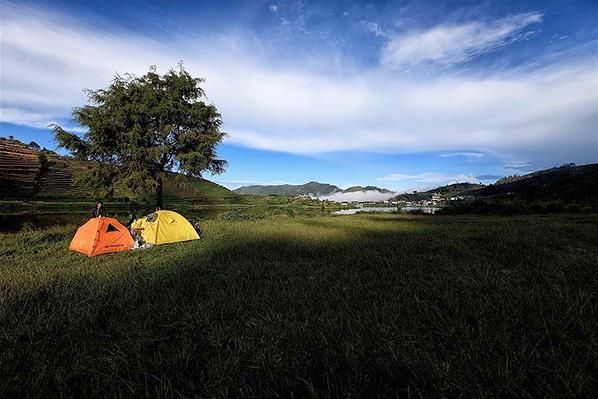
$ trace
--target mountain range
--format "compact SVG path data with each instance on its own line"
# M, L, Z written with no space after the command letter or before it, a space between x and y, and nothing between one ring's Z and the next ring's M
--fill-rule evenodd
M373 186L353 186L344 190L334 185L312 181L301 185L292 185L288 184L280 185L257 185L245 186L232 190L239 194L264 195L302 196L323 197L330 196L334 194L368 192L376 192L384 194L390 194L394 193L390 190Z

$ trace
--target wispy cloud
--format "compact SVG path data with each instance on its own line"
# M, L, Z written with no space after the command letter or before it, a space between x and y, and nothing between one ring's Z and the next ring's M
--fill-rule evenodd
M370 201L372 202L388 200L396 195L396 193L383 193L376 190L367 190L368 191L345 192L339 192L326 196L318 197L320 199L338 202L348 202L357 201L361 202Z
M475 158L479 159L485 156L484 155L483 153L473 152L455 152L453 153L448 153L442 154L439 156L444 157L460 157Z
M376 179L385 182L395 183L397 187L401 188L397 191L408 192L415 190L421 191L430 189L449 184L466 182L473 183L479 183L480 179L470 174L460 173L462 174L451 175L435 172L428 172L417 174L406 174L398 172Z
M475 177L481 181L495 181L503 177L502 175L479 175Z
M360 26L367 31L372 33L376 36L381 37L387 37L387 33L382 29L378 23L364 20L360 21Z
M22 125L37 128L48 128L49 125L56 124L60 124L69 131L77 133L84 133L88 130L77 126L69 126L58 122L54 119L55 115L48 113L39 113L27 110L15 108L5 108L0 106L0 121L10 123L16 125Z
M538 163L522 162L512 162L503 166L506 169L514 170L522 172L532 172L541 169L541 167Z
M477 178L471 175L466 174L448 175L436 172L427 172L419 174L413 174L393 173L383 177L378 178L377 180L382 181L396 182L409 181L425 183L444 183L449 182L453 183L458 182L478 182Z
M481 54L486 53L517 40L522 37L521 33L529 25L541 22L543 15L537 12L532 12L514 15L494 21L477 21L461 24L439 25L427 30L403 33L392 37L384 47L380 59L381 64L390 69L396 69L406 66L413 66L423 63L430 63L447 66L465 62Z
M0 107L0 121L19 125L23 125L38 128L46 128L53 120L54 114L48 113L40 113L35 111L31 111L23 108L3 107Z

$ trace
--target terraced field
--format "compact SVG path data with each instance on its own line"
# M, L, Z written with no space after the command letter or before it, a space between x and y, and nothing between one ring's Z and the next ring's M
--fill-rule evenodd
M31 197L36 193L41 164L37 152L30 149L20 144L3 139L0 143L0 198L18 198Z
M77 172L85 168L85 163L71 158L58 155L54 153L35 150L16 140L5 140L0 140L0 200L9 201L35 201L68 202L77 201L90 202L95 200L76 179ZM175 173L168 173L164 183L164 197L166 205L173 207L204 205L242 204L247 202L242 196L231 191L222 186L204 179L180 175Z

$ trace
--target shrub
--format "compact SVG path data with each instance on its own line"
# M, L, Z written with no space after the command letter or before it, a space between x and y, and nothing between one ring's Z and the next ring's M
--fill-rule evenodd
M220 214L218 218L222 220L238 221L249 220L252 218L244 212L238 209L233 209Z

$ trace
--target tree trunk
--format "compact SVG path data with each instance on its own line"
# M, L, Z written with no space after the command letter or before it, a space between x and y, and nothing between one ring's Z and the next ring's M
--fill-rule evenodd
M107 192L106 194L106 198L108 201L112 201L114 197L114 187L110 187Z
M161 210L163 207L163 181L162 176L159 176L156 180L156 181L155 202L157 211L159 209Z

